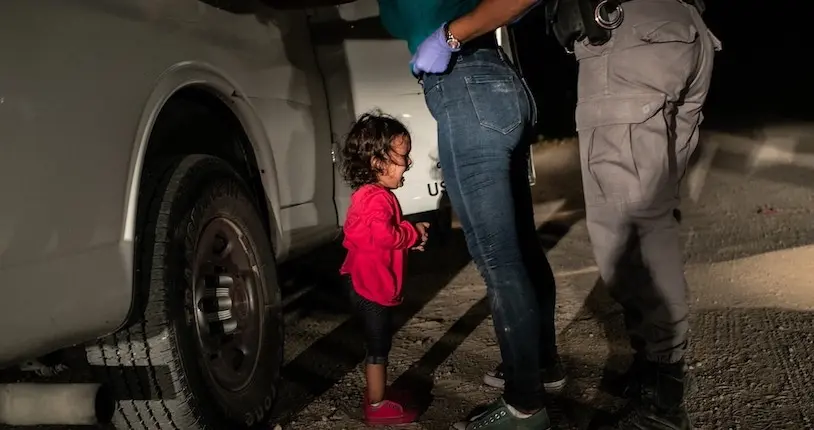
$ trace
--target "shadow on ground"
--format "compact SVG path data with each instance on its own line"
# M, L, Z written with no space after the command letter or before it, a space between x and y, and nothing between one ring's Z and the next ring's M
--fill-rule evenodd
M304 351L284 366L278 404L275 408L275 420L284 423L343 378L347 373L355 370L365 357L364 345L360 340L359 331L354 320L348 319L329 333L312 344ZM417 253L411 256L409 273L406 280L405 291L409 291L403 304L395 309L394 330L398 330L430 301L470 260L462 235L457 229L449 237L445 247L430 248L424 253ZM402 386L407 380L414 390L426 384L424 376L428 374L453 352L474 328L470 328L466 318L462 318L428 354L395 383ZM323 309L331 308L336 312L348 312L345 302L346 291L339 291L336 283L323 280L323 284L301 300L308 303L326 305ZM343 254L338 249L331 249L328 253L333 255L322 262L336 261L336 254ZM484 317L476 308L472 313L482 321Z
M814 362L808 355L814 348L814 312L793 311L774 308L698 308L692 310L690 318L691 343L688 358L695 387L688 399L688 406L696 428L809 428L814 418L814 384L811 377L814 373ZM578 402L589 403L599 411L596 415L584 415L572 423L580 428L589 428L595 420L605 418L624 403L616 396L620 388L612 383L625 371L631 359L632 351L625 331L621 308L615 303L602 283L597 282L575 318L561 333L559 340L572 381L566 395ZM598 385L601 392L588 389ZM595 347L586 347L588 341Z
M802 346L814 351L812 314L768 309L697 309L692 316L692 357L700 395L690 399L690 406L699 428L765 428L770 422L789 423L785 428L798 428L814 416L809 402L801 401L814 389L808 381L814 372L811 361L800 350ZM630 350L622 322L621 311L600 281L596 281L581 309L560 335L560 344L572 382L564 395L550 402L551 416L565 428L587 428L596 417L602 418L622 404L613 383L629 362ZM278 403L275 408L275 421L284 424L314 400L326 392L350 372L355 372L364 357L364 348L354 321L345 320L286 364ZM539 158L537 184L533 191L536 205L561 202L556 213L538 227L538 233L546 249L553 250L584 216L578 159L574 159L576 146L572 142L535 150ZM450 232L445 243L432 247L425 253L412 255L405 290L410 292L404 304L396 309L395 328L401 328L430 302L470 261L462 234L457 229ZM433 400L434 375L443 362L453 355L476 328L489 318L489 307L485 298L475 303L417 360L392 385L414 392L425 409ZM299 312L326 312L341 315L347 314L345 294L328 273L335 273L344 255L340 247L335 246L312 258L316 265L304 265L295 270L297 278L308 279L319 286L301 299L306 305ZM471 407L472 400L444 391L445 401ZM724 163L731 158L728 153L720 153L715 163ZM745 175L743 167L735 167L732 172ZM775 336L779 326L788 331ZM760 372L760 365L770 371Z
M347 320L315 342L285 366L282 373L283 381L274 415L276 422L285 423L315 399L327 391L362 362L365 355L364 346L359 340L359 332L353 320ZM412 293L405 296L404 304L396 308L395 329L399 329L417 313L471 261L462 233L458 228L447 233L443 244L428 248L427 252L412 254L404 291ZM407 389L416 394L422 408L426 409L432 401L433 373L446 359L450 357L467 337L491 315L486 297L476 303L417 361L392 383L394 387ZM581 217L581 193L578 170L574 171L574 163L563 163L561 169L545 168L538 170L538 180L533 192L535 205L565 198L565 207L573 214L540 226L539 233L546 249L551 249ZM333 272L338 268L344 255L341 247L335 246L291 269L289 275L300 279L295 284L316 283L320 286L297 301L306 304L300 312L318 312L348 313L344 293L331 276L316 275ZM562 157L571 157L571 148L564 144L558 153ZM552 189L552 184L576 184L576 189L572 186ZM564 409L574 409L566 404Z

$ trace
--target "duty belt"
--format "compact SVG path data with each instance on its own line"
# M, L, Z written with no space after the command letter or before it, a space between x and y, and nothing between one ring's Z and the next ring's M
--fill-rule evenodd
M624 20L624 10L620 5L632 0L601 0L594 9L593 14L593 18L598 26L606 30L612 30L618 28ZM704 0L677 0L696 7L699 13L703 13L705 8Z
M624 19L624 11L622 4L632 0L550 0L545 5L549 32L553 32L556 37L569 53L573 52L574 43L586 39L593 45L602 45L610 39L611 31L619 27ZM677 0L694 6L701 14L704 10L703 0Z
M601 28L608 30L612 30L618 28L624 20L624 10L620 5L631 0L601 0L595 7L593 11L593 21Z

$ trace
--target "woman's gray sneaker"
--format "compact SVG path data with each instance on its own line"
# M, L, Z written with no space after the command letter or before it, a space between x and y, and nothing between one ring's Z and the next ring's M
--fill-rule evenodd
M556 394L562 391L566 384L567 378L560 360L556 359L548 366L541 368L541 380L547 393L552 394ZM505 376L503 362L493 370L486 373L483 378L483 382L487 385L499 389L503 389L505 385Z

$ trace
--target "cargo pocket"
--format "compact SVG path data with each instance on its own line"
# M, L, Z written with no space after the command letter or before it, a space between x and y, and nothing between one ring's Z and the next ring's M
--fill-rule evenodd
M586 204L625 203L635 203L648 198L656 184L669 169L669 150L667 142L667 126L663 118L654 118L664 110L665 96L661 94L624 95L610 95L581 100L577 106L575 118L580 138Z
M640 40L649 43L669 43L673 42L680 43L692 43L697 39L699 34L695 25L672 21L653 21L637 24L633 28L634 32Z
M515 78L511 75L474 75L465 77L466 87L478 119L481 126L505 134L509 134L522 124L519 99L519 93Z

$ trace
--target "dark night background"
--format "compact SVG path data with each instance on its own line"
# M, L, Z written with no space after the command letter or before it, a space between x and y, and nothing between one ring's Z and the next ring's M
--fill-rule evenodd
M810 0L783 0L775 2L762 1L707 0L704 16L709 27L723 44L723 50L716 54L712 85L705 110L705 127L718 129L749 128L755 125L783 120L814 120L812 104L809 100L814 90L814 76L809 65L811 48L806 35L814 29L814 16L809 12L812 8ZM576 101L576 63L573 56L566 54L553 37L545 34L542 8L536 8L513 27L514 39L519 51L518 60L537 100L540 115L539 132L547 137L563 137L575 134L573 114Z

